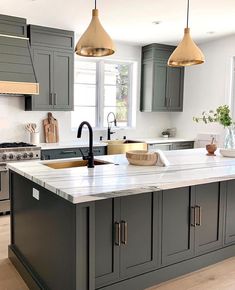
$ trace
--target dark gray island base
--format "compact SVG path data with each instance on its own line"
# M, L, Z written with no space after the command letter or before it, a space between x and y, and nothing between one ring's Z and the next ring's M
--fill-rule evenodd
M10 174L11 184L11 244L9 248L9 257L28 285L31 290L38 289L63 290L141 290L169 279L192 271L235 255L235 180L226 181L127 196L108 199L86 203L74 204L52 193L11 170Z

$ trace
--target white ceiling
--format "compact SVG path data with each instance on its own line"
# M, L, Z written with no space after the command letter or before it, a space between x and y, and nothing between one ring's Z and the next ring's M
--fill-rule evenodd
M103 25L114 40L126 41L138 44L161 43L166 43L175 44L181 39L186 20L186 0L97 0L97 4L100 11L100 18ZM13 15L27 18L29 23L45 26L49 26L73 30L80 34L85 30L90 21L91 15L91 10L94 5L94 0L0 0L1 14ZM191 0L190 19L190 25L193 38L197 41L200 42L230 34L235 33L235 0ZM162 22L158 25L153 25L152 22L158 20ZM211 31L216 33L209 34Z

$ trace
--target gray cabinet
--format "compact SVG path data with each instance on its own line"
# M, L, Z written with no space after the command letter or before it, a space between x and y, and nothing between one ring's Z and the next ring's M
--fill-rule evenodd
M194 187L190 187L168 190L163 192L162 237L162 264L165 265L175 263L192 257L197 255L215 250L223 246L223 230L222 232L223 219L225 184L223 183L209 183L211 184L199 185Z
M190 211L194 204L194 193L192 193L190 187L182 188L164 191L162 201L163 208L162 219L162 264L165 265L170 264L184 260L190 258L194 255L194 238L195 234L194 229L190 224Z
M168 59L175 48L174 46L163 45L157 44L153 44L143 47L142 52L142 69L141 92L141 101L140 110L144 112L171 111L183 111L183 97L184 75L184 68L176 68L168 67L167 64Z
M60 159L69 158L82 157L81 151L83 154L84 155L88 155L89 148L87 147L80 147L82 148L74 147L76 148L72 148L52 149L41 150L41 159L44 160ZM95 156L104 155L106 154L106 146L99 146L93 148L93 152Z
M73 110L73 91L74 69L73 32L49 28L34 26L30 25L28 31L33 55L33 59L36 73L40 87L40 92L38 96L34 96L26 97L25 106L26 110L45 111L51 110L58 111L69 111Z
M0 34L15 36L23 37L27 37L27 30L26 19L22 18L5 15L0 14Z
M109 284L121 279L132 277L156 268L160 265L159 260L160 217L159 198L159 193L146 193L139 195L117 198L111 201L102 201L96 202L95 210L96 222L95 228L96 236L95 246L96 258L96 288Z
M197 255L203 253L214 250L223 246L223 234L222 227L223 219L224 187L224 183L210 183L212 184L199 185L195 187L195 208L197 219L195 230L195 250Z
M226 206L225 227L225 244L230 244L235 243L235 180L232 180L227 182L227 187L226 202Z

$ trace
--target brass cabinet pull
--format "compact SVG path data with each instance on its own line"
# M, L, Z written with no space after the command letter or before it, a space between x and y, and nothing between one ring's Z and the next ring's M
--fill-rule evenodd
M191 207L190 216L191 226L196 227L196 211L194 206Z
M53 100L53 95L50 91L49 96L49 105L53 105L53 101L52 98Z
M121 237L122 235L121 242L122 244L127 245L128 239L128 226L127 222L123 221L121 221L121 229L122 227L121 232L122 232Z
M196 205L195 207L196 217L196 226L201 226L202 224L202 210L201 206Z
M54 105L57 105L57 93L54 93Z
M121 244L121 227L119 222L115 222L114 226L115 228L115 236L114 241L115 239L115 245L120 246Z

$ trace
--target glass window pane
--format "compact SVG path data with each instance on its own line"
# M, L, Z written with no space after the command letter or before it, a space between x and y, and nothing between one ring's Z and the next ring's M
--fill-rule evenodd
M107 127L107 116L109 112L114 112L116 116L117 122L117 126L120 127L126 127L128 123L128 107L104 107L104 119L103 126L106 127ZM113 117L111 115L110 117L110 121L113 121Z
M77 128L82 121L88 121L91 125L93 127L97 126L96 125L96 108L94 107L76 107L75 105L74 112L72 112L72 128Z
M116 101L117 94L117 90L116 86L109 86L111 85L107 86L108 85L104 86L104 105L107 106L116 106L116 105L117 99Z
M106 84L119 85L123 85L128 84L129 72L129 65L125 64L113 64L105 63L104 68L104 83Z
M96 82L96 62L78 61L76 61L75 64L75 83L82 83L95 84Z
M74 87L74 104L80 106L95 106L96 104L96 87L95 85L81 84L75 84Z

